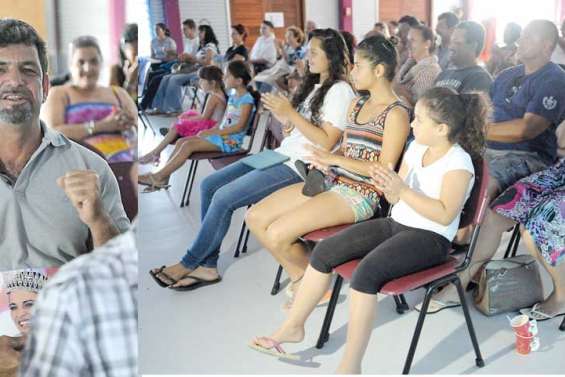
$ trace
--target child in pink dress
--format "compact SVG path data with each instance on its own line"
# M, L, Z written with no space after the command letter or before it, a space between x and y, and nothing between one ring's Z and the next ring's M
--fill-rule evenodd
M218 67L212 66L207 66L200 69L199 74L200 79L199 84L201 88L208 96L205 106L201 114L194 110L189 110L181 114L162 141L155 148L145 155L139 158L140 164L158 163L160 154L168 145L174 142L179 138L191 136L196 136L200 131L209 129L215 126L218 122L222 120L227 104L223 81L223 73Z

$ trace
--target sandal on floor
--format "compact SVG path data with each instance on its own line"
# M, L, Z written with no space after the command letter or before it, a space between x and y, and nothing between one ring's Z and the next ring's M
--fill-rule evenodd
M565 312L558 313L554 314L549 314L545 313L539 309L539 303L536 303L532 308L522 309L520 311L521 314L528 315L529 319L534 319L539 322L548 320L557 317L565 315Z
M178 280L167 288L177 291L190 291L202 287L218 283L221 281L221 277L215 278L217 279L207 280L193 276L188 275ZM182 280L190 278L196 282L190 285L172 286Z
M431 299L428 308L427 314L434 314L439 312L445 309L452 308L460 307L461 303L453 301L448 301L444 302L439 300ZM420 312L422 307L422 303L419 304L414 307L416 311Z
M249 347L257 351L274 356L279 358L291 360L299 360L301 356L287 353L282 348L280 343L268 337L260 337L252 340L252 342L248 344ZM258 343L258 341L262 341L269 344L268 346L264 346Z
M139 176L138 179L138 184L147 186L149 187L142 192L152 192L157 191L163 189L167 189L171 187L171 185L167 183L161 183L157 182L152 174L146 176L149 180L150 181L145 181L144 176Z
M153 279L157 282L158 285L164 288L168 287L171 285L175 284L177 281L164 272L163 271L166 267L167 266L163 265L156 271L150 270L149 273ZM161 275L172 282L172 283L169 284L164 281L160 278L159 279L158 275Z

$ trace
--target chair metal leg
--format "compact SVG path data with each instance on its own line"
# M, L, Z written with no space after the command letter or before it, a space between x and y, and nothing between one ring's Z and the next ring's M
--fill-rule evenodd
M275 295L279 292L280 288L280 280L282 273L283 269L281 265L279 265L274 282L271 292L271 295Z
M246 233L245 239L242 248L241 253L246 253L247 251L247 247L248 241L250 234L250 230L248 229Z
M515 256L515 251L519 242L519 235L520 235L519 231L519 227L520 226L516 225L512 233L511 237L504 255L504 259L505 259L511 256L512 252Z
M199 162L198 160L193 160L194 162L194 168L191 180L190 181L189 186L188 193L186 198L185 207L188 207L190 202L190 199L193 188Z
M421 332L430 301L432 296L435 291L435 286L429 286L427 289L419 316L417 322L416 326L411 342L408 354L405 362L404 367L402 374L409 374L409 373L414 356Z
M181 200L180 205L181 209L182 208L185 206L185 202L186 196L188 189L188 185L189 185L192 174L192 173L194 166L194 161L191 161L185 184L185 186Z
M399 294L401 295L394 295L393 297L396 304L396 310L398 314L402 314L410 309L407 303L403 294Z
M468 329L471 339L476 356L475 364L479 367L484 367L485 363L480 352L479 346L476 335L469 312L463 289L460 280L457 276L453 282L457 289L459 297L461 303Z
M331 296L321 330L316 346L317 349L321 349L324 345L329 339L329 332L331 324L339 296L343 281L343 278L338 274L335 281Z
M240 247L243 237L244 233L246 229L246 225L245 221L243 221L240 232L237 245L236 250L234 254L234 258L238 258L240 254Z
M517 234L512 251L511 256L511 257L515 257L516 256L518 247L520 242L521 236L518 227L517 232Z
M152 126L150 121L144 111L139 111L138 113L138 117L142 122L143 125L145 129L149 128L153 134L155 136L156 136L156 132Z
M564 318L559 328L560 329L558 330L565 331L565 318Z

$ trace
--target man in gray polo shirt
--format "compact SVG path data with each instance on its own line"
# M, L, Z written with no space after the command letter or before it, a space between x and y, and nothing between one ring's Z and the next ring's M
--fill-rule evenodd
M477 64L477 60L481 53L484 46L485 32L483 25L473 21L466 21L458 23L450 39L449 52L450 69L447 69L441 72L436 79L434 86L439 87L448 87L453 89L459 93L474 91L478 91L488 93L491 85L493 81L491 75L483 68Z
M31 26L21 21L3 18L0 22L0 270L28 267L58 266L104 243L119 233L128 229L129 223L122 205L117 182L106 162L95 154L45 126L39 119L40 106L46 97L49 85L45 44Z

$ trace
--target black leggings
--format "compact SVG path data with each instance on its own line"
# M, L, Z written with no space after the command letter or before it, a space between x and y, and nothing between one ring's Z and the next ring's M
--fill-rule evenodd
M335 267L352 260L362 258L353 275L350 286L357 291L369 294L376 294L388 281L440 264L446 260L451 243L444 237L434 232L402 225L389 218L380 218L359 223L350 227L336 235L317 244L313 251L310 263L313 268L322 273L330 273Z

